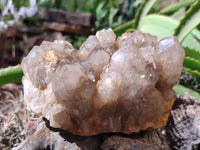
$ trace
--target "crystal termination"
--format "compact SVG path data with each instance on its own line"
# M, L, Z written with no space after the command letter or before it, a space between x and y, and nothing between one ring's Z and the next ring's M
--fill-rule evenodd
M79 51L75 50L69 42L57 40L53 42L44 41L40 46L35 46L26 57L22 60L22 66L24 74L23 81L25 102L29 110L45 116L49 120L52 127L65 129L77 135L86 136L109 132L120 132L128 134L142 130L150 130L165 126L171 109L176 97L175 93L172 89L173 85L178 81L181 71L185 52L176 37L171 37L163 38L158 42L156 37L149 34L145 34L140 31L136 31L133 33L125 33L115 41L116 36L111 29L106 30L104 29L91 36L82 45Z

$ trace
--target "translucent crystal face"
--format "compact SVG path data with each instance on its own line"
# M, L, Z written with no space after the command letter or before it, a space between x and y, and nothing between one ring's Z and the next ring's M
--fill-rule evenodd
M23 81L25 101L29 110L43 115L50 121L50 125L57 128L65 129L75 134L86 136L107 132L117 132L130 133L148 129L154 129L165 125L167 120L176 96L172 88L179 78L181 72L184 54L184 50L179 43L176 37L167 37L158 42L156 37L139 31L124 34L116 40L116 36L111 29L106 30L104 29L89 37L87 41L82 44L79 51L75 50L71 44L66 41L43 42L40 46L35 46L26 57L22 60L22 66L24 73Z

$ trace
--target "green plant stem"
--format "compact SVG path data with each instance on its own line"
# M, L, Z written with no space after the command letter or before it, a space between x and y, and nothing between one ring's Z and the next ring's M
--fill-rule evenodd
M186 57L185 55L184 60L183 66L187 68L189 68L193 70L195 70L199 72L200 72L200 61L197 59L192 58L187 56Z
M131 21L125 23L117 27L113 30L117 36L120 36L129 29L132 29L133 24L135 20L131 20Z
M144 0L143 2L138 9L135 17L135 21L133 25L134 28L136 29L138 27L139 23L144 16L146 16L153 6L155 4L156 0Z
M113 0L109 0L109 6L112 7L113 7Z
M179 25L176 28L174 32L174 36L177 36L180 42L182 42L188 33L197 26L200 22L199 16L200 14L200 0L196 0L195 3L192 4L190 8L185 14L183 18L179 21Z
M1 86L8 83L17 82L21 82L23 74L23 72L21 66L22 65L17 65L17 66L5 68L4 69L0 69L0 86Z
M195 2L195 0L186 0L188 1L183 1L175 3L176 4L169 5L169 6L165 8L160 11L161 14L169 14L174 12L184 7L186 7Z

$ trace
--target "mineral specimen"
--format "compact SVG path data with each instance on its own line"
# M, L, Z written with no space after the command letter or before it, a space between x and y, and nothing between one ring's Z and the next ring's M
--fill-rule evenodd
M158 42L156 37L149 34L144 34L139 31L124 34L116 40L116 36L111 29L107 30L103 29L87 39L81 46L79 51L75 50L69 42L65 41L44 42L39 46L35 46L26 57L22 60L22 66L24 74L23 80L24 90L24 98L29 110L45 116L49 120L52 127L65 129L75 134L83 136L93 135L106 132L122 132L127 134L143 130L154 129L165 125L176 97L176 95L172 88L179 78L181 72L184 54L184 50L179 43L176 37L167 37Z

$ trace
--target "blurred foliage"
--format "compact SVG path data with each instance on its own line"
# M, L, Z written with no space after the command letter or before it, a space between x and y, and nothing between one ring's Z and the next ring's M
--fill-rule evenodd
M64 1L58 0L39 0L37 3L37 7L40 8L53 8L66 10L72 12L88 12L93 14L96 18L95 27L93 30L96 31L103 28L109 28L109 27L113 28L133 18L136 12L139 5L142 1L143 0L62 0Z
M87 12L91 13L95 16L96 20L94 28L91 30L95 31L99 30L103 28L113 28L118 26L134 18L135 15L137 11L137 9L142 2L144 0L36 0L19 0L21 1L15 0L1 0L0 3L0 7L3 13L3 17L1 14L0 16L1 20L5 21L6 23L6 20L13 20L17 18L18 21L19 16L15 15L18 14L24 17L22 18L27 18L25 14L27 12L23 12L19 9L24 8L29 8L33 7L37 9L43 8L54 9L60 9L72 12ZM39 22L35 17L34 20L35 21Z
M0 69L0 86L8 83L17 82L21 82L22 76L23 76L22 69L20 65L12 67L9 67L5 69Z
M96 18L95 29L98 30L104 28L113 28L118 26L123 23L128 21L134 18L137 8L141 2L142 1L136 0L137 1L131 0L123 0L125 1L117 0L115 1L109 0L105 1L103 1L97 5L97 7L95 13Z
M3 23L8 25L9 26L14 26L14 25L17 21L26 19L27 18L34 18L33 20L35 19L34 17L36 16L37 12L36 4L36 0L19 0L21 1L15 0L0 0L0 22L4 22Z
M22 6L26 7L30 7L30 3L29 0L13 0L13 5L15 6L16 10L19 10Z
M73 46L75 49L79 50L80 47L83 43L84 42L86 41L87 37L85 37L76 35L72 37L74 38L72 39L73 38L69 39L68 38L68 42L70 42Z
M95 17L96 18L95 25L91 30L95 32L103 28L113 28L118 26L134 18L136 11L137 13L137 8L138 8L142 1L143 0L19 0L21 1L15 0L1 0L0 3L0 7L3 13L3 14L0 15L0 19L4 21L4 23L7 23L7 20L18 20L20 17L36 24L42 23L41 22L37 17L33 17L33 16L30 17L26 14L30 14L26 11L32 11L30 10L25 10L24 8L28 9L32 8L36 8L37 10L41 8L54 9L60 9L72 12L81 12L79 13L85 12L92 13ZM71 42L77 46L75 46L77 49L80 45L78 40L77 42L77 39L81 39L80 41L83 41L82 38L72 37Z

